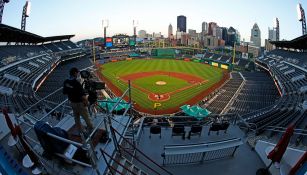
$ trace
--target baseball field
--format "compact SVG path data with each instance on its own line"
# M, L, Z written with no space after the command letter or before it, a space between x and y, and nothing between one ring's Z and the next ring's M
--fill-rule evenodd
M171 59L137 59L133 60L113 62L100 65L99 71L101 79L105 81L109 89L119 97L128 88L128 80L130 80L132 88L131 91L134 106L138 111L154 114L170 114L178 111L180 106L187 104L193 105L201 100L215 89L222 85L228 78L228 73L221 69L204 64L187 61Z

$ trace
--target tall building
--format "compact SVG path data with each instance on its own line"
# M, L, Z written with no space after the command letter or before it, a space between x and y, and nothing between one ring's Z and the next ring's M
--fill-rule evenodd
M248 53L252 55L252 58L256 58L260 55L261 49L260 47L251 45L248 45Z
M215 37L208 35L204 37L204 46L208 48L213 49L218 47L218 39Z
M261 47L261 32L256 22L253 26L253 28L251 30L251 38L250 40L252 45L259 47Z
M208 35L215 36L216 36L216 29L218 26L217 27L217 23L213 22L210 22L208 28Z
M207 22L203 22L202 25L202 34L204 35L208 34L208 23Z
M172 38L173 34L173 28L171 24L170 24L168 28L168 38Z
M227 32L228 38L226 44L226 45L230 46L234 46L234 43L238 42L237 41L237 32L236 34L237 30L232 27L230 27Z
M276 41L277 39L277 35L276 28L271 28L273 29L269 28L268 31L268 39L272 41Z
M279 41L279 29L280 31L279 26L279 22L278 18L275 18L274 20L274 24L273 28L269 28L268 31L269 36L268 34L268 40L275 41Z
M187 23L186 21L186 17L182 15L178 16L177 17L177 28L178 32L186 32L186 27L187 29L186 24L187 26L186 22Z
M236 32L236 43L240 43L241 41L241 35L239 31L237 29Z
M215 30L216 31L212 33L215 33L215 37L217 37L217 39L222 39L222 28L220 27L216 27Z
M189 35L194 37L198 37L197 36L196 30L190 29L189 28L188 33Z
M222 38L225 42L225 44L228 43L228 29L225 27L221 27L222 31Z

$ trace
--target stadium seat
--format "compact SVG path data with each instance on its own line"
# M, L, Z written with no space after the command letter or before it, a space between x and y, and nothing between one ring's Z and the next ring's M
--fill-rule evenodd
M161 126L155 125L154 125L150 127L150 133L149 138L151 138L151 134L159 134L161 139Z
M184 125L181 125L177 124L173 126L172 131L172 137L175 136L182 136L182 139L185 139L185 130Z
M190 139L192 135L198 135L200 138L202 130L202 126L200 125L192 125L191 130L190 130L187 138Z

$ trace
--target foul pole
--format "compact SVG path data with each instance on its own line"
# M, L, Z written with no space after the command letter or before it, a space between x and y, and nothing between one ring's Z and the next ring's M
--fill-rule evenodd
M236 53L235 55L236 51L235 47L236 43L234 41L233 51L233 55L232 64L236 63L235 62L235 57Z
M96 57L95 56L95 45L94 38L92 43L93 49L93 63L95 64Z

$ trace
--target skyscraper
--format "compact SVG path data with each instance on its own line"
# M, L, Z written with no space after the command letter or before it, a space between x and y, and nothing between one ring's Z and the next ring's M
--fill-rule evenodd
M217 39L222 39L222 28L220 27L216 27L215 30L216 31L212 33L215 33L215 37L217 37Z
M173 28L171 24L170 24L168 28L168 38L171 38L173 34Z
M237 33L236 29L235 29L232 27L230 27L227 32L228 36L228 39L226 45L233 46L235 45L233 44L237 42Z
M228 43L228 29L225 27L221 27L222 31L222 38L225 42L225 44Z
M178 16L177 17L177 28L178 32L186 32L186 17L182 15Z
M253 28L251 30L251 37L250 41L252 42L251 44L258 47L261 47L261 32L256 22L253 26Z
M268 34L268 39L272 41L276 41L277 39L277 35L276 28L271 28L273 29L270 28L268 29L269 33L268 31L269 36Z
M208 34L208 23L207 22L203 22L202 25L202 34L204 35Z
M216 29L218 26L217 27L217 23L213 22L210 22L208 28L208 35L215 36L216 36Z

